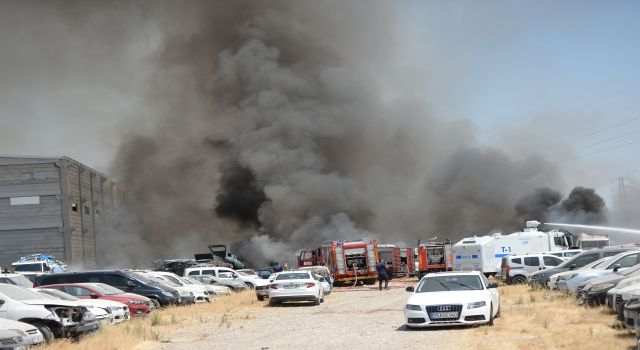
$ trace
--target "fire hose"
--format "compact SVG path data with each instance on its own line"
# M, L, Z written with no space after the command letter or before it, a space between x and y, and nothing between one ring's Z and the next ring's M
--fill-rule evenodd
M354 284L353 287L357 286L358 279L357 268L357 264L355 263L352 265L354 270L355 276Z

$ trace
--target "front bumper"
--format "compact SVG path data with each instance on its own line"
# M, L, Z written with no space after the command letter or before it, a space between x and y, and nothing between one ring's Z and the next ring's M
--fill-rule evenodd
M626 328L631 329L635 329L636 325L636 321L638 317L638 311L640 310L630 310L625 308L623 312L624 321L623 322Z
M269 297L269 289L268 285L266 286L260 286L255 288L255 292L257 296Z
M432 320L425 306L421 306L421 310L405 310L405 325L411 328L442 327L460 325L472 325L488 323L491 319L490 314L491 311L490 306L486 306L472 309L461 308L458 312L458 317L442 320L434 319Z
M78 337L95 331L98 330L99 326L99 322L96 320L95 320L83 323L73 326L69 328L69 334L73 337Z

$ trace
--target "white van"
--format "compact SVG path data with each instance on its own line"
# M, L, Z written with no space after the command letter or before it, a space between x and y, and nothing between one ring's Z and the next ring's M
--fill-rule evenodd
M526 283L529 276L533 272L556 266L564 261L559 257L547 254L528 254L526 255L518 255L506 256L502 258L500 278L504 280L509 284L522 284Z

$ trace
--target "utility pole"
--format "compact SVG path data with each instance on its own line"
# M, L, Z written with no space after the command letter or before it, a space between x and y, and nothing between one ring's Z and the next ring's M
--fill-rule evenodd
M613 202L613 206L617 216L622 223L627 223L627 196L625 182L624 177L618 177L612 180L611 189Z

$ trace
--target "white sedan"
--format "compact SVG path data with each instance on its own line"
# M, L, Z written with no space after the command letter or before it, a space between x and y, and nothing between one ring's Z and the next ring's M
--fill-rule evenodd
M487 323L492 326L494 318L500 316L500 297L495 283L490 283L482 273L476 271L472 272L448 272L429 274L422 278L416 288L407 286L407 291L413 292L405 304L405 318L406 326L410 328L419 327L467 325Z
M270 282L268 296L269 294L269 304L272 306L278 303L289 301L312 301L314 305L318 305L324 301L324 290L319 280L314 277L310 271L293 271L279 272Z

